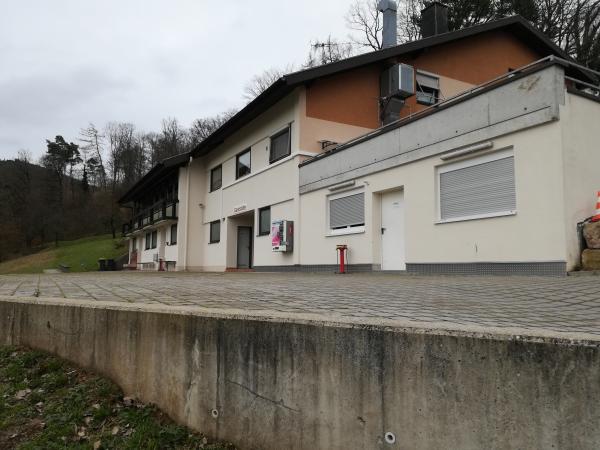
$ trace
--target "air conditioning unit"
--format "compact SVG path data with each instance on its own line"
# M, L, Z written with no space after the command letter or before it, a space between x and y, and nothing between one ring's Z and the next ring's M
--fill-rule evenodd
M155 262L159 262L159 255L160 254L156 253L154 254L153 255L153 261Z
M270 234L272 246L272 252L293 252L293 245L294 225L293 221L285 220L273 220L271 223L271 234Z
M387 98L392 97L404 99L413 95L415 95L415 72L413 67L409 65L400 63L401 64L396 64L387 69L381 74L380 84L381 98Z

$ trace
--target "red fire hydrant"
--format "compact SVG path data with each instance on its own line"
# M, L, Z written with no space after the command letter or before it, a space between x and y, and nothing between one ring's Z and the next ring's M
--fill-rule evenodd
M347 250L348 249L347 245L338 245L337 244L336 249L338 253L339 271L338 273L343 274L347 273L346 272Z
M159 271L163 271L167 270L165 268L165 260L161 258L159 261Z

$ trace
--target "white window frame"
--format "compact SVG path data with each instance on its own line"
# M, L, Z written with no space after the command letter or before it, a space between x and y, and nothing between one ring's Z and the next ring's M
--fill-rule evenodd
M435 176L436 184L436 195L437 217L436 224L440 224L491 218L497 217L512 216L517 215L517 209L512 210L458 217L447 219L442 219L441 212L441 181L440 183L441 174L477 165L511 157L513 157L513 161L516 163L514 149L511 147L481 155L475 156L471 156L465 159L436 167L436 172ZM516 173L516 164L515 165L515 196L517 196L516 191L517 186Z
M366 217L366 193L364 187L359 189L345 190L345 191L326 196L326 213L327 229L326 236L335 236L365 233ZM364 214L365 224L357 226L349 226L345 228L332 229L330 223L330 202L333 200L362 193L364 196Z

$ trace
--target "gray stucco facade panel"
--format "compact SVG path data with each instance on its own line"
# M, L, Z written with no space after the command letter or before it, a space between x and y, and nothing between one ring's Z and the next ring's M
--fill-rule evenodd
M564 103L564 72L559 66L551 66L458 103L435 113L386 132L300 167L300 194L305 193L425 158L552 121L559 119L559 105Z

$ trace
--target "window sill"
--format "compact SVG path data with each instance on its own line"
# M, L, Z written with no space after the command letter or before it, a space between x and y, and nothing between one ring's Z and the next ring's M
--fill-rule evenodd
M291 152L279 157L275 159L269 159L269 164L273 164L277 162L290 156L291 156Z
M208 243L209 245L213 244L217 244L221 242L219 241L209 241Z
M440 220L436 221L435 224L441 224L459 222L475 220L493 218L510 216L514 216L518 213L515 211L507 211L505 212L493 213L477 215L460 217L450 219Z
M365 232L365 228L364 226L362 227L358 227L336 230L329 230L331 231L324 236L326 237L332 237L348 235L357 234L364 234Z
M242 178L237 179L228 184L225 185L221 188L224 190L228 188L244 181L260 174L268 170L278 166L288 161L290 161L297 156L301 155L302 153L298 152L287 156L267 166L257 170L247 175Z

